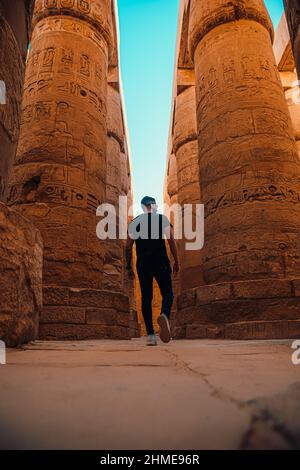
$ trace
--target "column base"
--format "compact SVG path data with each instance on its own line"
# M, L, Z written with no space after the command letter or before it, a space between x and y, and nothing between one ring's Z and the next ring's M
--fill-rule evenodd
M182 338L195 339L204 338L242 340L265 339L293 339L300 338L300 279L261 279L261 280L226 283L204 286L184 292L178 297L178 309L173 330L173 337L178 339Z
M129 301L129 297L121 293L102 290L73 288L50 286L44 286L43 291L44 300L43 311L40 320L39 339L44 340L77 340L100 339L124 339L129 340L134 337L138 329L137 318L130 309Z

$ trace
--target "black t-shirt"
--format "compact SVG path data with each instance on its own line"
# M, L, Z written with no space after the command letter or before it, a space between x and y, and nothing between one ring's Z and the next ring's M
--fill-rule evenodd
M147 263L154 263L156 262L169 264L169 259L167 253L164 235L166 227L172 226L167 217L161 214L153 213L144 213L132 220L128 227L128 233L131 238L135 240L136 245L137 259L138 262Z

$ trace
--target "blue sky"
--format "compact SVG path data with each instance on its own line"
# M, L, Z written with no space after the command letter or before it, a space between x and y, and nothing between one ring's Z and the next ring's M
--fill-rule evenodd
M132 155L134 195L137 204L144 195L153 195L161 205L163 201L163 187L170 117L177 22L179 0L118 0L121 42L121 63L123 84ZM283 10L283 0L265 0L275 26L278 24Z

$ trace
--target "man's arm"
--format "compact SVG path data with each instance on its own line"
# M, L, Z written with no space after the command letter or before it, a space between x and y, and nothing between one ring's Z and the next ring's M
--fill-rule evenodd
M177 245L174 235L174 231L171 225L169 225L165 230L165 234L167 238L170 249L171 252L175 263L173 268L173 272L175 275L178 274L180 268L178 252Z

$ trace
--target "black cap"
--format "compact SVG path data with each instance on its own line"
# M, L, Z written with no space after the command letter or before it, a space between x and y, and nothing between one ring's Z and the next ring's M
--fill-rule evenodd
M156 204L156 200L152 197L146 196L141 200L141 205L144 206L149 206L153 204Z

